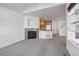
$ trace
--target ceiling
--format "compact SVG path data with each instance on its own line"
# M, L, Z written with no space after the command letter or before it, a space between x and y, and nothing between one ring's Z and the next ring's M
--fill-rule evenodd
M25 15L38 16L42 18L46 16L50 18L51 19L53 19L59 17L67 15L66 14L66 4L62 3L64 4L60 3L0 3L0 5L1 5L5 7L20 13Z
M60 5L53 7L46 8L32 12L26 13L25 15L35 16L39 16L39 17L43 18L47 16L50 20L53 19L57 19L55 18L66 16L66 4L61 4L63 5Z
M47 8L53 6L59 5L63 3L0 3L0 5L1 5L8 8L18 12L21 13L25 13L35 11L41 9Z

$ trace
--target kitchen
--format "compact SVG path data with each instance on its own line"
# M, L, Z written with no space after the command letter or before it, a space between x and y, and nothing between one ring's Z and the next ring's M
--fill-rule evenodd
M33 16L28 16L28 17L25 17L25 25L24 25L25 27L24 28L25 28L25 39L27 38L28 39L29 39L28 36L36 36L31 38L38 38L38 39L52 39L52 36L53 36L53 32L52 32L52 20L49 20L48 17L45 17L43 19L40 19L40 17L33 17ZM33 34L35 32L36 34ZM28 18L27 20L26 18ZM32 31L33 33L31 33ZM30 33L30 35L28 35ZM30 32L29 31L30 31ZM29 32L29 33L28 32ZM32 35L31 35L32 34Z

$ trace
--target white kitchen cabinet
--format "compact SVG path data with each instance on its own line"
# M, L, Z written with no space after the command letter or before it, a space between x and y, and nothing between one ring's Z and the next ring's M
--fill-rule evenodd
M39 39L52 39L53 34L52 31L50 31L40 30L39 33Z

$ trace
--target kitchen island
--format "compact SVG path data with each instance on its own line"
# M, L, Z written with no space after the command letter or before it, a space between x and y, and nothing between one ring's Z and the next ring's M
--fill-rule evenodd
M53 33L52 29L51 31L47 30L39 30L39 39L52 39Z

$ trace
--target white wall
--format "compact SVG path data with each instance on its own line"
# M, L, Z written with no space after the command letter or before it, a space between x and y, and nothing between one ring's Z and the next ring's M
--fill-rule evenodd
M62 17L58 19L58 23L59 35L62 36L66 36L66 17Z
M0 7L0 48L3 47L5 47L6 46L14 43L20 41L24 39L24 33L23 24L24 20L23 22L23 16L16 12L1 6Z
M53 21L52 19L52 26L53 34L58 34L58 20L54 19Z
M31 16L29 16L25 15L24 18L24 28L39 28L39 17ZM28 23L29 21L29 25Z
M64 16L57 18L53 20L52 21L52 28L54 31L52 32L57 33L58 33L60 37L61 36L66 36L66 17Z

